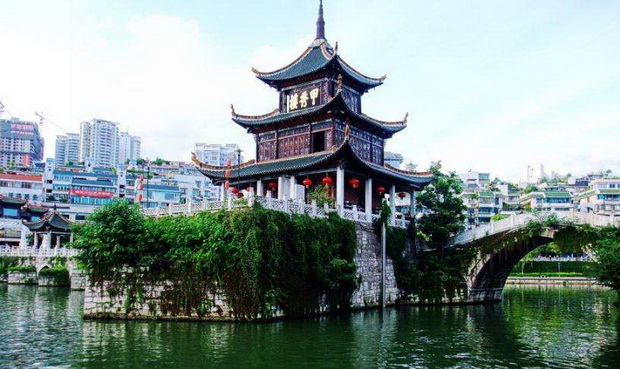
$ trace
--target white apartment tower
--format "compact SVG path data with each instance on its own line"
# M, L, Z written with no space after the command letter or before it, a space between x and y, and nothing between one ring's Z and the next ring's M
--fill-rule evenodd
M195 146L194 151L199 160L207 164L222 166L227 165L229 159L233 165L237 164L238 158L238 152L239 148L237 144L230 144L222 145L218 144L196 143ZM241 156L240 161L244 162L243 156Z
M77 164L79 160L80 148L80 135L76 133L68 133L65 135L59 135L56 137L55 158L55 162L63 164L69 162Z
M118 123L99 119L94 119L89 122L82 122L80 128L80 161L86 161L87 158L91 158L94 166L114 168L116 167L119 155L119 134Z
M137 136L133 136L126 132L121 132L119 140L119 150L118 163L124 163L128 160L130 161L134 161L140 158L141 154L141 138Z

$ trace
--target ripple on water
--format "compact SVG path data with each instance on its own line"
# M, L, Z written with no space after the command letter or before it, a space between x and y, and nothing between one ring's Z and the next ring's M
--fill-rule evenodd
M379 311L360 312L317 318L262 324L94 321L81 321L82 293L61 289L0 285L0 367L63 367L72 366L97 368L220 367L266 367L271 368L310 367L367 368L380 366L391 367L503 367L507 368L536 367L579 368L602 367L616 368L620 361L618 331L618 310L610 304L616 297L606 290L553 290L518 288L507 289L504 302L500 304L454 307L404 307Z

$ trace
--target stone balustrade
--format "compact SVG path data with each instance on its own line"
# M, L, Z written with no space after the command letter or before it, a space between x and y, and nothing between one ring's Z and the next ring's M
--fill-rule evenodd
M163 216L192 215L202 211L209 211L230 210L238 208L246 208L256 202L267 209L281 211L290 214L306 214L312 217L320 218L325 217L331 212L336 212L344 219L350 220L359 223L371 224L380 217L378 214L372 214L359 210L355 205L351 208L319 206L313 201L310 205L300 199L281 199L266 197L250 196L246 199L236 199L229 197L227 201L207 201L199 203L193 203L177 205L170 205L166 208L148 208L142 209L143 215L156 217ZM391 217L389 221L391 226L403 228L407 228L410 222L403 217Z

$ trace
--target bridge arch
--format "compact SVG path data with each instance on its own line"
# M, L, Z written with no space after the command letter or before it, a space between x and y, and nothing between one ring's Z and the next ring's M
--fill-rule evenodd
M546 229L541 234L533 235L524 230L504 232L483 238L467 246L480 248L477 254L471 263L466 278L468 290L468 301L472 302L493 301L500 301L507 278L516 265L530 252L553 241L559 229Z

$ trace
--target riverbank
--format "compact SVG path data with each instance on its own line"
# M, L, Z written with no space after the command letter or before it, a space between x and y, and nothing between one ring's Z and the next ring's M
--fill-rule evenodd
M606 289L607 288L598 284L595 278L585 277L566 277L528 276L526 277L509 277L506 282L506 286L514 285L535 286L543 285L579 287L588 287Z

